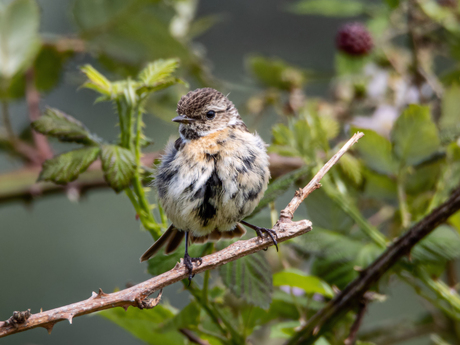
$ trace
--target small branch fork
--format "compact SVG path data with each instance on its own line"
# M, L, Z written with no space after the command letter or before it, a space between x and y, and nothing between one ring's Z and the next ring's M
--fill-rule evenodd
M129 306L141 308L152 308L160 302L161 292L163 288L188 277L188 273L182 261L169 271L129 288L114 293L106 294L100 289L98 293L93 293L89 299L58 308L30 315L24 322L12 324L5 322L0 322L0 338L12 334L43 326L50 333L54 325L59 321L68 320L71 324L74 317L116 307L123 307L126 311ZM294 197L288 205L281 213L280 219L275 225L273 230L277 231L278 244L311 231L312 225L309 220L292 221L294 213L304 199L314 190L320 187L319 181L347 150L362 137L363 133L356 133L344 146L339 152L333 156L306 187L296 192ZM213 269L230 262L264 249L274 244L272 240L267 237L262 238L256 237L251 239L238 241L218 252L202 257L202 265L193 268L194 274ZM147 297L156 291L160 291L159 295L154 300Z

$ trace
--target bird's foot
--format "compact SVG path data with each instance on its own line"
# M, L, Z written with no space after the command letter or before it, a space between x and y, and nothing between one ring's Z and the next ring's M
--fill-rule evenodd
M194 276L194 274L192 274L193 268L193 263L196 262L198 263L198 266L202 264L202 259L201 257L193 258L187 253L184 256L184 265L185 265L187 270L188 270L189 275L188 280L189 278L189 287Z
M261 227L255 226L253 228L257 234L258 237L263 238L263 233L265 233L270 237L273 242L275 246L277 251L278 251L278 244L276 240L277 236L277 234L275 230ZM263 250L267 250L267 247L266 249Z

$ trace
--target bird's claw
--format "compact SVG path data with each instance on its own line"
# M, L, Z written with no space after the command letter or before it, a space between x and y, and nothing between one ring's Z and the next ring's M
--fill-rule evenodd
M258 237L263 238L263 233L265 233L270 237L274 244L278 253L279 250L278 249L278 244L276 240L277 236L277 234L275 230L261 227L255 227L255 229L254 229L256 232ZM268 248L263 249L266 251L267 249Z
M201 257L193 258L187 253L184 256L184 265L185 265L187 270L188 270L189 275L188 280L189 278L189 282L188 286L190 286L192 279L195 275L196 274L192 274L193 268L193 263L196 262L198 263L198 266L202 264L202 259Z

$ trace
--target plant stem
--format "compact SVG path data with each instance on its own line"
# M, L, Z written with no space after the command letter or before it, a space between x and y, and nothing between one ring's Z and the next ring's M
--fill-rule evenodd
M397 177L397 190L399 206L400 206L401 222L404 229L406 229L410 226L411 216L410 212L409 212L406 198L405 189L405 182L404 173L400 172Z

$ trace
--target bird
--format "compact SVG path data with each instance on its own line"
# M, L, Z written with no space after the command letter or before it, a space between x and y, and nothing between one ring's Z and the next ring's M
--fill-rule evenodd
M183 260L189 275L189 285L192 279L193 264L202 265L202 259L189 257L188 249L190 244L239 237L247 233L243 225L255 230L258 237L268 234L278 250L276 231L250 224L243 219L251 214L263 196L270 180L269 161L265 143L257 133L251 133L243 121L235 105L223 93L211 88L201 88L189 92L180 99L176 110L179 115L171 120L179 124L179 138L167 144L161 162L156 170L154 182L158 195L158 199L172 224L140 258L141 262L148 260L165 246L165 254L170 254L177 248L185 236L185 252Z

